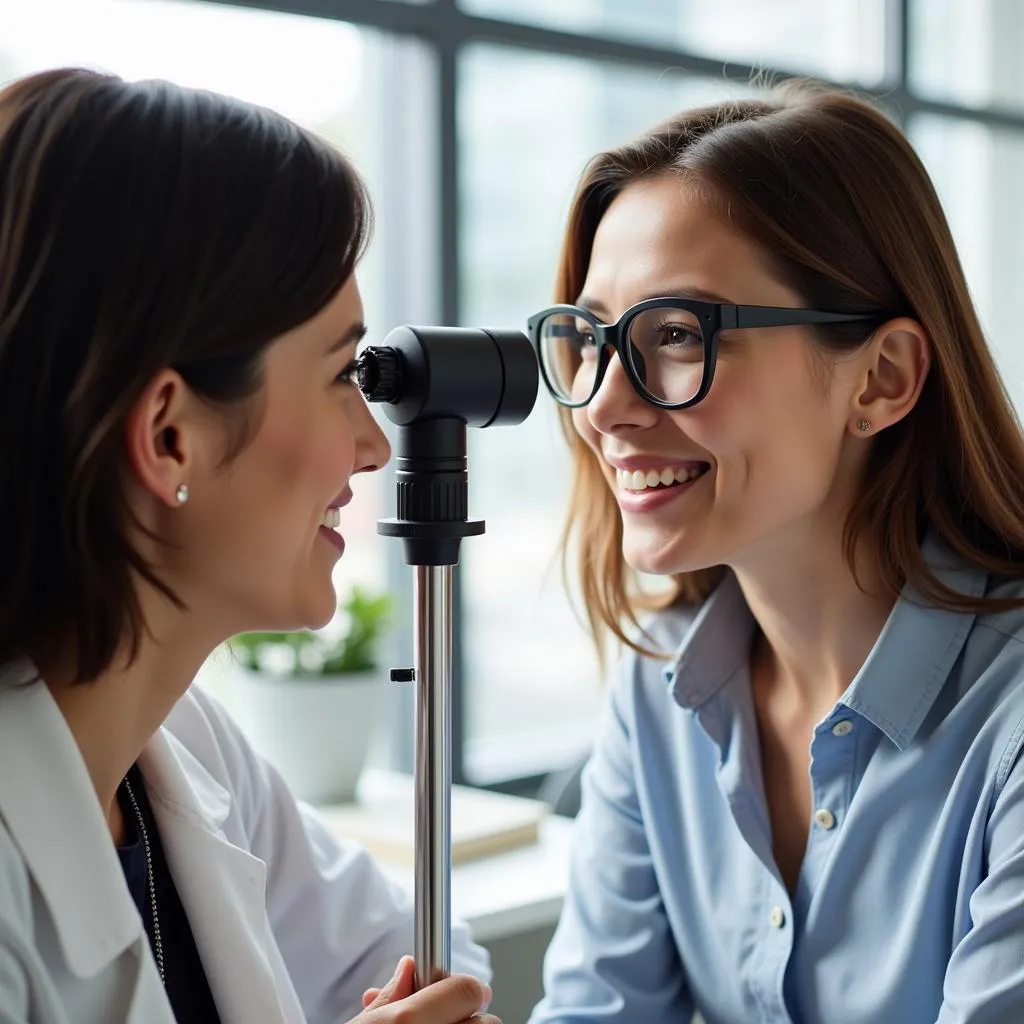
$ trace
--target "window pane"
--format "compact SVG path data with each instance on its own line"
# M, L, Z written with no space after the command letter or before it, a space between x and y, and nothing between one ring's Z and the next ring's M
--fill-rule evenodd
M471 513L487 520L487 534L464 541L462 564L469 770L477 777L523 773L569 759L589 744L602 692L590 643L568 607L555 554L569 489L570 465L550 397L542 390L535 411L523 426L471 431L470 476ZM575 184L586 160L598 150L620 142L680 108L724 97L726 85L678 76L640 73L612 66L480 46L469 49L461 60L459 105L463 322L470 325L524 329L527 317L550 301L562 227Z
M112 72L128 79L164 78L185 86L207 88L271 107L325 136L347 153L371 183L378 180L378 108L367 98L374 96L368 86L382 37L337 22L209 4L158 0L34 0L29 3L0 0L4 28L0 36L0 83L45 68L74 65ZM357 500L343 511L342 528L349 545L334 577L341 593L355 581L383 587L387 577L384 541L376 536L376 519L383 514L383 473L353 481ZM374 244L359 272L368 324L383 327L378 250Z
M909 75L912 86L934 98L976 106L990 105L1019 107L1024 105L1024 66L1020 59L1020 44L1024 34L1024 5L1012 0L974 0L970 4L957 0L910 0L910 28Z
M884 77L884 0L775 0L770 5L761 0L559 0L460 0L461 6L471 13L533 23L563 30L601 34L655 44L677 46L697 55L818 75L834 80L876 84Z
M1024 276L1024 237L1019 230L1024 217L1024 200L1019 183L1024 179L1024 133L990 129L970 122L923 116L912 121L910 135L933 178L949 220L982 321L1008 389L1020 415L1024 415L1024 349L1020 344L1020 325L1024 309L1020 283Z

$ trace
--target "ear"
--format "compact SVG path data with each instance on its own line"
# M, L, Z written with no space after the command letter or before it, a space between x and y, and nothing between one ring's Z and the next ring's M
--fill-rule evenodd
M931 344L921 324L909 317L901 317L888 322L877 330L869 346L863 384L854 397L849 428L857 436L871 436L903 419L916 405L931 365Z
M193 445L188 427L188 410L191 405L188 386L177 372L167 369L157 374L142 392L127 416L125 427L125 437L129 461L141 486L164 504L175 508L183 503L182 493L187 497L188 480L194 461Z

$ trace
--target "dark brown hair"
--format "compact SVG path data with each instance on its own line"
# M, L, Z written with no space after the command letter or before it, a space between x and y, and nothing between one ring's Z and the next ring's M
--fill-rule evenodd
M271 340L316 315L352 274L370 230L370 206L361 180L340 153L275 113L220 96L160 82L127 83L115 77L70 68L27 77L0 91L0 574L0 663L58 639L73 645L79 681L98 677L126 641L136 651L144 625L135 591L135 573L177 600L133 547L123 485L125 417L147 383L163 368L174 368L203 399L242 415L262 384L262 353ZM250 423L230 442L229 458L244 446Z
M1024 577L1024 438L976 316L948 224L926 170L902 132L873 105L849 94L808 83L788 83L758 98L682 112L624 146L595 156L582 175L569 218L557 277L556 302L575 302L585 280L596 228L614 198L632 183L651 175L679 173L759 246L778 277L813 309L906 314L921 322L932 344L933 362L918 403L908 417L874 437L865 479L845 524L844 547L851 569L858 539L869 536L879 578L894 598L909 580L927 601L939 607L982 612L1024 604L1023 600L970 598L946 588L923 560L920 541L930 528L964 561L997 575ZM642 601L623 557L621 517L594 455L573 429L570 416L562 409L562 422L574 456L574 483L563 551L577 550L582 599L598 645L609 633L632 647ZM721 577L721 567L677 575L660 603L701 602ZM867 337L863 325L840 325L811 331L824 354L857 348Z

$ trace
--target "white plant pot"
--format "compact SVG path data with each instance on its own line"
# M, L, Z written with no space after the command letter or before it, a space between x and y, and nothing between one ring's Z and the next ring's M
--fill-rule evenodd
M352 801L379 715L384 687L378 672L309 678L297 678L243 670L237 702L237 719L256 750L278 770L296 797L313 804L343 803Z

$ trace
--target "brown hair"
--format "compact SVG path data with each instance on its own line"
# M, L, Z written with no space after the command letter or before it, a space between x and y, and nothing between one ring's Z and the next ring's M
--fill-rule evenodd
M556 301L574 303L584 283L597 225L617 194L643 177L676 172L695 182L765 253L779 279L797 292L809 307L831 311L903 313L919 320L931 341L934 360L917 405L907 417L874 438L865 481L844 525L844 552L852 570L858 538L871 536L880 580L894 598L909 581L927 601L939 607L980 612L1022 605L1024 600L971 598L947 588L929 569L920 550L924 532L931 528L960 558L993 574L1024 577L1024 438L982 332L942 208L925 169L904 135L878 109L852 95L806 83L788 83L757 99L730 102L681 113L621 147L595 156L581 178L569 217L556 283ZM585 612L600 649L609 632L624 644L643 650L626 632L636 629L641 607L703 601L722 575L721 566L673 576L669 592L656 603L640 598L634 575L623 560L621 515L594 455L576 433L566 409L561 418L575 460L572 498L564 536L564 558L575 544ZM863 343L870 328L846 324L811 329L824 352L850 350Z
M123 491L125 417L148 382L163 368L173 367L200 397L237 415L227 457L238 453L253 428L246 413L262 382L262 354L271 340L317 314L352 274L369 232L370 207L361 181L342 155L276 113L213 94L158 82L127 83L115 77L68 68L24 78L0 92L0 578L0 663L60 639L76 652L78 681L93 679L106 669L127 639L135 652L144 626L134 584L136 574L178 601L132 546L132 520Z

